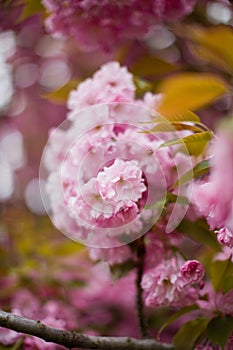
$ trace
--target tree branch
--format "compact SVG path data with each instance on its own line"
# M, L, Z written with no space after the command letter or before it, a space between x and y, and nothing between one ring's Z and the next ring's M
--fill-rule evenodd
M138 246L137 247L137 257L138 259L136 285L136 303L138 316L138 320L141 333L142 337L144 338L148 338L149 336L146 317L145 314L144 306L143 301L143 293L141 285L142 276L143 276L144 265L145 255L145 251L144 236L142 236L137 242Z
M83 349L116 350L172 350L174 346L167 344L158 342L152 339L140 339L125 337L106 337L85 335L70 331L62 330L50 327L38 321L33 320L2 311L0 311L0 326L6 328L22 333L38 337L48 342L52 342L70 348L78 347Z

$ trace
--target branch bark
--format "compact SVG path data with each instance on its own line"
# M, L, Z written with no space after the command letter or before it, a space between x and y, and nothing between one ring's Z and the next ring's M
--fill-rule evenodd
M136 289L136 304L138 316L139 327L143 338L148 338L149 336L146 317L144 308L143 299L143 292L141 286L141 282L143 274L144 269L145 253L144 235L137 241L137 252L138 264L137 268Z
M52 342L66 347L70 349L77 347L84 349L115 350L173 350L173 345L158 342L152 339L140 339L125 337L113 337L91 336L69 331L53 328L46 325L38 321L33 320L2 311L0 311L0 326L6 328L22 333L38 337L48 342Z

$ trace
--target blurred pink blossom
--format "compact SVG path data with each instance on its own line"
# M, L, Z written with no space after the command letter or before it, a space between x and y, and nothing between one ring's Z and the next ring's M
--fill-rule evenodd
M77 0L60 1L50 0L42 0L50 15L45 23L47 30L57 36L73 36L84 50L95 50L99 48L106 50L112 50L118 45L133 39L142 39L152 26L161 22L180 19L192 11L196 1L192 0L151 0L144 2L137 0L133 0L127 1L123 0L116 2L109 0L87 0L83 1Z
M231 233L233 230L233 184L232 180L233 176L233 149L232 126L232 121L226 122L219 128L211 149L212 156L211 161L212 168L207 182L197 182L194 187L193 196L192 200L202 215L206 217L211 229L223 229L220 232L221 241L226 243L226 239L229 239L229 243L231 246ZM225 238L223 240L223 233ZM228 228L224 230L224 227Z

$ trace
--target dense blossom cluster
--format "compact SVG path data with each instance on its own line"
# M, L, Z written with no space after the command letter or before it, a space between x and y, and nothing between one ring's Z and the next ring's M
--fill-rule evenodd
M124 67L120 67L117 62L111 62L102 67L99 71L95 73L93 78L83 82L76 90L71 92L68 105L71 110L67 115L72 125L66 130L59 129L52 131L50 140L44 157L47 168L50 172L47 189L51 203L53 222L68 235L87 244L98 248L118 246L134 240L148 230L158 218L163 208L152 208L157 201L164 200L167 189L177 178L176 168L177 164L188 162L189 158L174 156L169 148L158 149L162 142L159 136L146 134L146 126L141 128L139 122L143 120L149 120L156 117L155 112L147 107L147 98L159 101L160 97L147 94L146 99L140 100L135 99L134 94L135 88L132 75ZM92 86L96 93L92 97ZM121 247L126 252L129 248ZM97 91L97 86L103 87ZM86 83L90 86L86 90Z
M49 174L47 189L49 195L53 222L69 237L87 244L90 256L93 260L106 259L110 265L119 264L136 258L128 244L148 231L159 218L162 208L155 204L165 199L167 188L177 180L177 167L186 172L189 158L185 155L173 154L170 148L159 148L162 141L162 135L147 134L144 129L136 127L138 122L156 117L156 113L147 106L158 103L162 97L147 93L142 100L136 99L134 94L135 88L132 75L115 61L105 65L90 78L80 84L76 90L71 92L68 102L69 111L68 116L71 126L66 130L59 129L53 131L44 158ZM179 233L165 234L167 218L163 222L159 222L157 227L161 235L151 232L146 233L146 252L145 271L141 287L145 290L145 300L148 305L159 306L168 304L175 306L191 304L199 298L200 282L204 275L204 268L197 260L185 262L180 256L173 257L171 246L178 246L181 239Z
M143 2L139 0L122 0L118 1L104 0L99 1L93 0L84 1L82 0L71 0L65 1L43 0L43 4L51 14L46 21L46 26L48 31L58 36L71 36L75 37L82 47L88 50L94 50L99 47L112 50L118 44L131 39L141 39L153 25L166 21L179 19L190 13L193 10L196 0L162 0L164 1L152 0Z

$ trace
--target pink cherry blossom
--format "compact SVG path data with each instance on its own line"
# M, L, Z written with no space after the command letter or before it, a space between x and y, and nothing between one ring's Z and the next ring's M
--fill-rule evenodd
M90 258L94 261L103 260L101 261L106 261L111 265L120 264L130 259L132 255L132 254L128 245L124 245L120 247L106 248L89 248L89 254Z
M82 220L98 227L113 227L125 224L129 222L135 218L139 210L138 201L142 196L142 194L146 189L142 176L142 172L135 162L124 161L120 159L116 159L114 163L109 167L104 167L104 170L98 173L97 177L91 179L80 189L78 193L72 187L66 194L67 203L73 216L78 217Z
M231 290L224 294L223 295L220 291L218 294L216 300L216 306L217 310L221 312L224 315L228 315L226 314L233 315L233 290Z
M97 104L115 102L132 102L134 98L135 87L133 81L133 75L127 71L126 67L120 67L119 62L109 62L101 67L93 76L93 78L89 78L83 82L78 85L77 90L71 91L68 101L68 108L74 112L69 114L70 119L74 119L77 112L78 111L83 109Z
M98 173L97 178L98 184L98 188L99 192L104 199L111 200L120 201L129 200L137 202L142 196L142 194L146 189L142 176L142 171L138 166L138 162L134 161L130 162L128 161L126 162L118 158L117 158L112 166L108 167L105 167L103 171Z
M198 305L202 311L202 313L208 316L209 317L213 317L216 313L216 312L220 313L224 316L225 315L233 315L233 290L230 290L224 294L221 291L217 292L213 289L213 287L209 281L208 281L200 292L201 297L197 302Z
M232 350L233 348L233 333L232 333L227 342L225 345L225 349L223 350Z
M164 306L173 306L177 307L192 304L198 297L199 292L197 288L192 287L193 281L191 281L185 285L181 271L183 263L182 259L177 257L172 257L172 258L163 262L156 266L152 269L146 271L143 277L141 285L145 293L145 301L146 305L155 307Z

